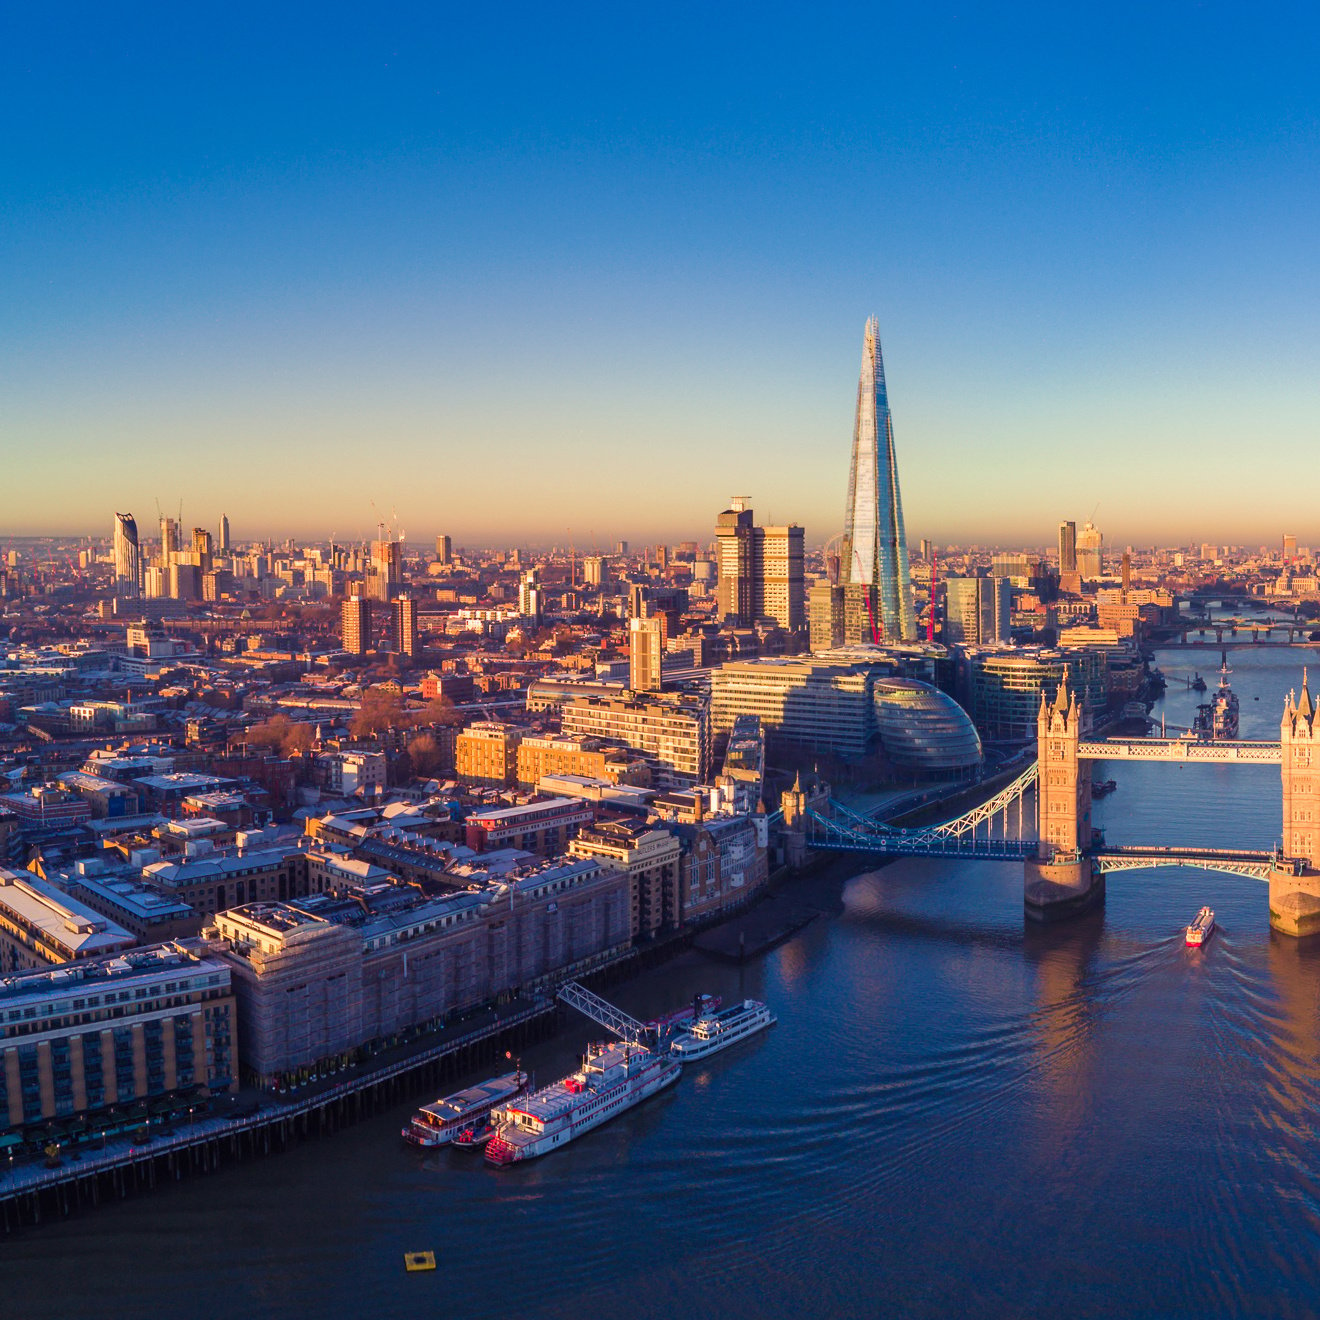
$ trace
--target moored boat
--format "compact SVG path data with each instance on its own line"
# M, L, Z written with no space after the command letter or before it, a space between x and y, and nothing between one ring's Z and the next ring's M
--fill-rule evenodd
M1204 944L1213 932L1215 928L1215 919L1213 910L1207 906L1201 908L1194 920L1186 929L1185 941L1188 946L1198 947Z
M763 1002L748 999L723 1011L698 1018L689 1029L676 1035L669 1045L671 1054L685 1063L706 1057L729 1047L775 1024L778 1019Z
M630 1041L591 1046L581 1069L558 1082L503 1106L497 1113L498 1129L485 1146L485 1160L499 1166L538 1157L567 1143L633 1107L678 1080L682 1065L668 1054L658 1054Z
M424 1106L415 1113L401 1133L404 1139L417 1146L430 1148L450 1144L462 1132L479 1127L496 1108L514 1099L527 1090L528 1080L518 1067L514 1073L499 1076Z

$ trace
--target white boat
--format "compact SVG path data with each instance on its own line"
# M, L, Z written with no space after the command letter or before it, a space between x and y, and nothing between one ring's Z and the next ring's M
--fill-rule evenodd
M677 1034L670 1043L670 1054L683 1062L692 1062L723 1050L775 1024L778 1019L763 1002L752 1000L747 1000L714 1014L699 1017L688 1029Z
M1186 945L1196 947L1203 945L1213 932L1215 928L1215 919L1213 910L1207 906L1201 908L1193 922L1186 928Z
M513 1073L497 1077L424 1106L415 1113L401 1133L404 1139L417 1146L428 1148L450 1144L458 1134L478 1126L499 1106L504 1104L526 1091L528 1078L518 1069Z
M629 1042L592 1045L578 1072L503 1107L495 1116L501 1121L493 1138L485 1145L485 1160L497 1166L543 1156L624 1112L678 1080L682 1067L676 1059Z

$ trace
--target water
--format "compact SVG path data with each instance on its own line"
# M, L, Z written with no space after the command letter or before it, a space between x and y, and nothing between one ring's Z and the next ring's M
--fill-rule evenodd
M410 1153L396 1139L407 1107L321 1142L0 1241L0 1314L22 1320L72 1316L507 1316L977 1316L1249 1313L1312 1316L1320 1280L1320 1066L1320 953L1270 933L1261 882L1183 869L1111 876L1104 910L1059 928L1024 925L1019 866L908 861L847 879L810 881L800 894L828 911L796 939L741 971L688 956L615 992L635 1012L671 1007L698 989L768 998L781 1022L757 1040L690 1070L677 1087L542 1162L497 1173L469 1156ZM1114 763L1102 772L1120 786L1094 813L1112 841L1270 847L1279 831L1278 769ZM1244 737L1276 737L1282 696L1317 649L1242 650L1230 651ZM584 1023L527 1058L543 1079L565 1071L590 1028ZM1222 928L1203 952L1186 950L1180 931L1203 901L1215 906ZM1218 652L1178 650L1158 657L1170 679L1197 666L1213 687ZM405 1275L404 1251L434 1249L441 1265L433 1274ZM1198 697L1169 686L1168 723L1188 723Z

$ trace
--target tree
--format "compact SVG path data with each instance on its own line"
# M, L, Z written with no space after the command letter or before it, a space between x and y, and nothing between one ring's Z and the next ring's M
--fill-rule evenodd
M276 714L263 723L253 726L248 732L246 740L249 748L271 752L286 757L310 754L314 741L314 732L311 726L305 723L291 721L287 716Z
M408 745L407 752L415 776L432 777L440 771L442 763L440 749L433 735L423 733L413 738Z
M350 730L354 737L367 737L387 729L398 727L407 721L402 701L397 695L372 686L364 693L361 707L351 722Z
M450 697L440 696L431 700L420 714L419 724L452 727L460 725L464 722L462 714L458 711Z

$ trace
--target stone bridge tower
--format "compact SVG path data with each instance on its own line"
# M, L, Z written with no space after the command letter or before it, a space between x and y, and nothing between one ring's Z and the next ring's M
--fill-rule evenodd
M1042 694L1038 715L1037 819L1039 843L1038 857L1024 864L1024 901L1027 915L1044 921L1068 915L1085 907L1103 892L1103 877L1095 876L1086 853L1091 843L1091 764L1078 756L1083 711L1075 693L1070 695L1065 677L1050 705Z
M1269 882L1270 924L1281 933L1300 936L1320 933L1320 712L1312 705L1305 669L1300 697L1288 694L1280 727L1282 786L1282 858L1272 869Z

